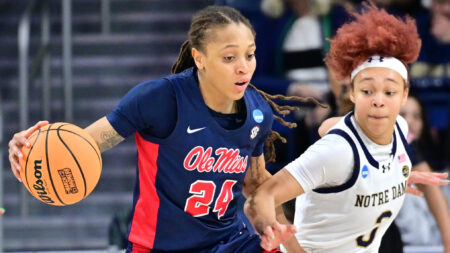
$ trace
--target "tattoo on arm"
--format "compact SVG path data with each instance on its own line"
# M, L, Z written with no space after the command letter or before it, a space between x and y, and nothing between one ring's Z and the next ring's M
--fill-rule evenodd
M101 140L100 141L98 144L99 147L101 152L105 151L113 147L122 141L124 139L114 130L107 130L109 131L104 131L100 133Z

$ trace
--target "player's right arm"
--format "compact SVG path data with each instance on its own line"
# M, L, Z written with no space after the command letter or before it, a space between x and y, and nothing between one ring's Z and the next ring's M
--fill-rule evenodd
M32 145L26 140L36 131L42 127L50 123L47 121L38 121L35 125L31 127L26 130L14 134L8 145L9 147L9 159L12 171L15 177L21 182L20 171L20 166L19 159L22 159L23 155L21 151L24 146L30 147L28 146ZM92 124L85 129L86 132L91 135L96 142L101 152L103 152L113 147L125 139L119 135L114 129L106 118L107 117L103 117Z
M91 135L91 137L96 141L101 153L115 146L125 139L120 135L116 131L109 122L106 117L102 117L102 118L93 123L84 130Z
M277 222L275 208L285 202L296 197L304 192L302 187L292 175L285 169L283 169L261 185L257 190L250 195L245 204L245 213L256 230L261 236L261 246L267 250L271 250L277 247L282 243L288 240L296 231L295 226L291 225L284 225Z
M174 92L171 85L164 79L158 79L145 82L133 87L121 100L115 109L107 115L93 123L85 129L94 139L98 145L101 153L115 146L134 133L142 131L151 136L159 138L165 138L171 133L176 123L177 112Z
M304 193L320 187L327 187L340 185L347 181L353 166L353 156L350 145L346 142L338 135L331 134L321 139L311 146L298 158L289 164L270 179L263 183L247 200L245 208L246 213L256 230L262 236L261 246L267 250L271 250L279 244L288 239L294 227L287 227L276 222L275 217L275 208L283 203ZM342 165L337 167L336 164Z

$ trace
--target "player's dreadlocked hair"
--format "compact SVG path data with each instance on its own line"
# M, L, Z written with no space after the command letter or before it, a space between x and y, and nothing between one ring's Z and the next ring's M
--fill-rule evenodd
M195 48L200 51L205 51L205 46L209 33L211 28L222 27L232 23L241 24L241 23L248 27L255 36L255 32L249 21L238 11L230 7L222 6L209 6L198 12L193 18L189 32L189 39L184 42L182 46L177 60L172 67L172 73L179 73L190 67L195 67L195 63L191 53L191 49ZM270 95L258 89L250 83L249 86L256 90L268 103L274 111L283 116L285 116L299 107L286 105L281 106L272 101L275 99L280 99L289 101L293 100L303 102L307 102L311 101L318 105L325 107L314 99L312 98L304 98L293 96L288 97L281 95ZM286 143L286 139L281 136L278 132L272 130L265 142L266 153L265 156L265 160L269 162L275 162L275 150L273 142L279 138L284 143ZM287 122L280 117L274 114L274 118L281 123L281 124L290 128L296 127L296 123Z

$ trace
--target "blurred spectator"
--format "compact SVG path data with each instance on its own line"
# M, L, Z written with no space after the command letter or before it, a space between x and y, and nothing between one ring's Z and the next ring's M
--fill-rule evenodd
M415 157L413 157L413 164L417 164L424 161L432 166L438 158L436 156L436 146L432 137L430 127L429 127L425 109L424 106L418 98L411 93L405 105L402 109L401 114L406 120L408 124L409 128L409 132L407 138L410 145L413 150Z
M427 10L425 9L422 3L422 0L371 0L374 2L378 5L379 5L388 10L388 12L399 15L403 15L407 14L414 17ZM361 4L362 0L349 0L351 1L347 1L355 6L359 6Z
M444 44L449 45L450 41L450 1L446 0L433 0L431 11L433 15L431 21L431 32L434 37L440 42Z
M326 119L332 117L345 115L353 109L353 103L350 99L350 93L351 85L349 77L342 80L339 80L334 72L328 69L328 78L330 87L330 91L325 95L326 101L330 108L321 108L317 107L312 110L309 116L305 119L306 123L311 129L310 144L314 142L319 138L317 130L320 124Z
M420 197L409 195L406 197L402 208L395 222L400 229L403 242L407 245L438 245L443 244L446 252L450 252L450 214L448 210L448 203L441 189L435 186L419 186L419 189L424 193L425 199ZM401 115L406 119L409 129L408 138L413 154L413 170L424 171L432 171L423 152L429 150L427 138L429 138L428 129L424 109L419 100L414 96L410 96L401 111Z
M430 11L417 16L417 25L422 41L422 49L417 62L412 65L410 73L411 77L411 89L416 92L423 103L426 111L429 117L433 140L437 141L437 148L432 151L436 154L437 159L428 161L435 170L443 170L448 165L446 159L450 158L450 149L448 149L450 143L445 143L449 141L450 97L450 16L450 0L433 0Z
M449 88L450 84L449 80L450 76L450 72L446 69L450 60L450 0L433 0L430 12L423 13L416 18L419 33L422 40L422 49L418 59L411 67L411 76L413 83L413 88L419 89L426 88L430 89Z

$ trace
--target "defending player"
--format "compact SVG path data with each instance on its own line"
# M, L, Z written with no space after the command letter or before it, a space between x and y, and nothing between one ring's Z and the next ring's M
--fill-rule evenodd
M262 153L265 141L269 152L266 160L273 160L274 154L272 143L279 135L271 130L273 118L272 108L282 114L288 113L293 107L280 107L271 101L272 96L258 90L249 83L256 68L254 32L248 20L233 8L213 6L201 11L193 18L188 39L183 45L178 59L171 71L177 74L143 83L132 89L122 100L114 111L86 128L99 145L100 149L104 151L118 144L125 138L135 133L138 155L138 180L135 188L133 216L130 226L128 252L250 252L262 252L259 236L251 233L237 214L237 199L254 191L255 188L271 176L265 169L265 157ZM21 147L26 144L26 137L47 122L40 122L35 126L14 136L10 143L10 162L15 176L21 180L17 170ZM278 118L285 125L292 125Z
M326 60L328 66L344 77L350 75L352 83L351 98L355 105L354 111L344 117L321 139L314 144L302 155L265 183L247 200L245 208L247 215L257 231L262 235L262 246L266 249L271 249L290 236L290 226L282 225L275 221L274 207L297 196L294 224L298 230L296 237L306 252L325 252L329 253L354 252L377 252L383 235L398 213L403 201L409 182L411 164L405 137L408 130L406 122L399 114L400 108L406 101L409 86L407 65L417 59L421 44L414 21L409 18L402 20L386 13L371 4L366 4L362 14L355 14L356 20L343 26L331 42L331 50ZM420 173L414 176L413 181L420 177ZM438 174L437 177L446 177L446 174Z

